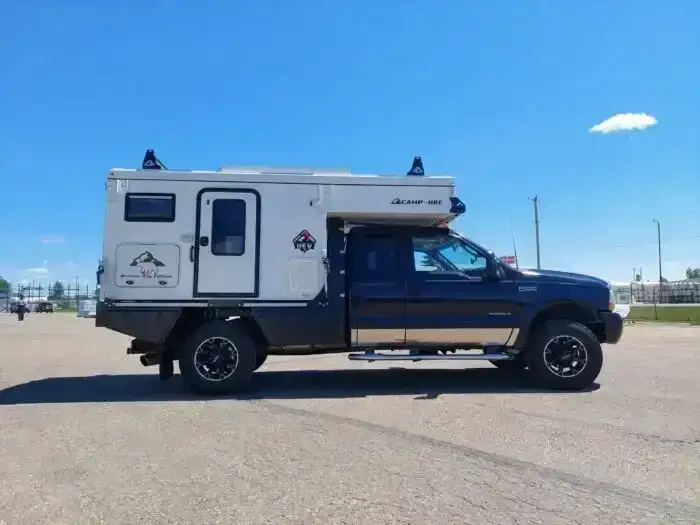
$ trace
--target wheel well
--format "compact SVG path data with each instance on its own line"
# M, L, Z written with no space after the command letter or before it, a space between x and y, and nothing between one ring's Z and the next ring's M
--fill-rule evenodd
M173 359L177 359L177 355L181 344L186 340L189 335L205 322L211 321L216 319L223 320L227 320L232 317L237 317L230 322L244 323L247 331L254 343L258 351L266 351L268 344L261 329L255 320L249 316L249 312L244 310L237 311L225 310L219 310L207 308L187 308L182 311L182 313L173 326L169 333L163 346L166 353L171 355Z
M534 317L529 326L528 334L533 334L541 326L547 322L557 320L569 320L578 322L588 327L596 336L601 341L604 337L604 327L595 314L591 309L578 303L568 302L554 303L541 311Z

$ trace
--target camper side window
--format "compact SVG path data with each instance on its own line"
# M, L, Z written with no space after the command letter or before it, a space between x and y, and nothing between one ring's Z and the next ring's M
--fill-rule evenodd
M128 222L173 222L175 219L175 194L130 193L125 195L125 208L124 219Z
M245 252L246 205L245 200L239 199L215 199L213 203L212 230L212 235L211 250L214 255L227 256L242 256Z

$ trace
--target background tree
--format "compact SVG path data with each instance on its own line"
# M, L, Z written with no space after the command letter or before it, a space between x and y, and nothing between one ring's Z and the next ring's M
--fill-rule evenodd
M700 268L691 268L689 267L686 271L686 275L687 279L692 280L699 280L700 278Z
M48 299L53 300L59 300L63 298L65 293L63 283L60 281L56 281L51 288L51 292Z
M0 291L8 291L8 293L11 289L11 284L6 280L0 276Z

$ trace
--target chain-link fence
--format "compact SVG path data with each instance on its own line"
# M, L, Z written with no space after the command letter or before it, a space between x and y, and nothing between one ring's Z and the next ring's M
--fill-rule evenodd
M628 284L618 284L612 285L619 303L624 304L700 304L700 281L690 280L678 281L660 283L656 282L632 282Z
M73 311L78 309L81 300L95 299L97 296L97 291L88 285L79 286L74 284L65 286L53 284L46 286L32 283L28 284L19 283L8 287L0 288L0 311L6 311L10 310L11 305L21 294L31 310L35 304L44 301L52 302L55 310Z

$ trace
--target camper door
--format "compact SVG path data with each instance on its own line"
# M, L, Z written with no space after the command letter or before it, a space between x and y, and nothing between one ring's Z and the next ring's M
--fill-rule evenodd
M260 196L256 191L247 189L231 189L210 188L199 191L197 206L197 223L195 243L192 250L192 257L194 261L194 295L216 297L256 297L258 294L260 226Z

